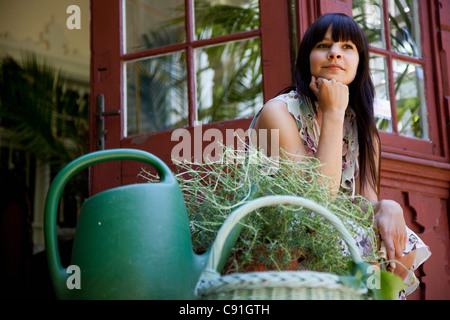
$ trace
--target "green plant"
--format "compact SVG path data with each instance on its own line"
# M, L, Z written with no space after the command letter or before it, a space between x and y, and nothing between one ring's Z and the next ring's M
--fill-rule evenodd
M88 148L89 118L89 96L80 94L78 90L69 87L68 82L64 80L58 71L45 62L39 63L35 55L28 54L20 64L14 59L6 56L1 62L0 79L1 94L0 99L0 122L12 139L33 155L37 159L55 166L55 169L59 169L72 160L87 152Z
M56 173L72 160L88 152L89 144L89 95L80 93L78 89L69 85L68 81L64 80L60 72L46 62L39 62L34 54L27 54L20 63L11 57L3 57L0 66L0 123L3 134L22 148L35 159L50 166L52 173ZM67 208L79 206L87 194L87 174L81 174L76 176L66 189L68 196L64 200L76 202L74 206L67 205ZM65 218L70 223L76 222L76 216L68 218L69 214L66 211Z
M371 205L367 211L361 210L361 203L367 203L362 197L351 197L343 193L334 196L328 191L327 180L322 174L319 161L314 158L306 158L301 162L295 162L285 157L276 160L265 157L261 152L252 149L247 153L224 147L220 161L209 163L198 164L182 162L177 164L178 170L176 176L184 195L190 219L193 245L196 252L203 252L210 247L220 227L231 212L245 202L261 196L279 194L296 195L311 199L326 207L343 220L351 234L356 234L361 227L367 235L367 239L375 249L375 236L372 228L371 217L373 213ZM346 274L350 256L343 254L343 246L339 235L329 223L305 209L282 206L263 208L250 215L244 223L244 227L225 267L225 273L245 271L254 268L262 267L267 270L276 270L291 269L293 261L299 261L297 268L341 274ZM377 259L373 250L365 253L365 260L370 261ZM152 181L157 178L144 171L140 174Z
M199 119L209 122L213 122L240 117L244 114L252 114L258 105L262 103L261 98L262 86L261 51L259 38L251 38L244 41L229 42L225 45L211 46L202 49L208 63L207 67L203 69L198 69L197 74L198 92L199 96L206 91L211 90L209 80L205 80L203 76L206 72L214 70L212 93L212 100L210 106L199 99L198 114ZM259 6L257 1L249 1L245 7L214 3L198 0L195 2L196 24L196 33L199 38L208 38L240 32L254 30L259 28Z

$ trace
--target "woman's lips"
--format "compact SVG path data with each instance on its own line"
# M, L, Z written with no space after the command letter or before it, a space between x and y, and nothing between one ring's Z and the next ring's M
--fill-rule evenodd
M344 69L341 65L337 64L330 64L325 66L324 67L324 68L329 69L335 69L344 70Z

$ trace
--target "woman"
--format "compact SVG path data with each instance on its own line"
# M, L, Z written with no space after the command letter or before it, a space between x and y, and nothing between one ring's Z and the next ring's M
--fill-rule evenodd
M373 107L375 91L370 75L368 46L367 41L361 29L353 19L343 14L327 14L318 19L306 32L301 43L295 69L295 86L286 89L283 94L267 102L254 118L251 129L279 130L279 146L273 146L282 149L291 157L299 161L306 155L317 157L321 161L323 173L332 179L331 192L336 192L340 189L366 197L374 205L375 213L374 225L385 245L391 269L408 283L407 295L418 286L418 281L409 269L416 268L427 259L430 254L429 250L415 234L406 227L401 206L393 200L379 200L380 160L380 141L374 119ZM271 145L262 143L258 147L271 154ZM393 261L395 261L408 268L401 267Z

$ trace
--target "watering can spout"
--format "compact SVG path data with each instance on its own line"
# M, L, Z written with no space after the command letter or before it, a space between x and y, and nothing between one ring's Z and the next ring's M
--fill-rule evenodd
M68 164L55 178L50 187L47 198L45 212L45 240L49 270L56 294L58 299L193 299L195 286L198 279L205 266L209 251L201 255L193 253L189 224L184 199L175 177L167 166L159 159L150 153L133 149L115 149L94 152L81 157ZM58 248L56 227L58 203L62 190L70 178L81 170L97 163L121 160L131 160L143 162L150 165L158 171L160 183L142 183L114 188L95 195L87 200L82 207L73 244L70 268L64 268L61 264Z

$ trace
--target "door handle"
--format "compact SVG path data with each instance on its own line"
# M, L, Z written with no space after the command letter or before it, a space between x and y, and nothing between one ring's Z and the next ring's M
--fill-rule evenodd
M108 116L113 116L120 115L120 110L106 111L105 113L105 109L104 94L98 94L96 98L96 113L95 115L97 119L96 140L96 150L104 150L104 139L107 132L105 129L104 118Z

